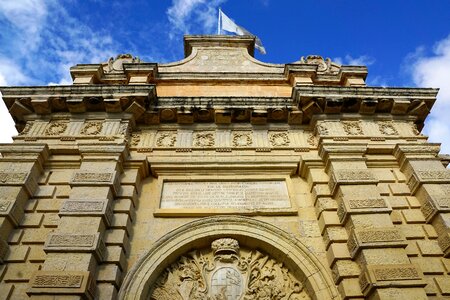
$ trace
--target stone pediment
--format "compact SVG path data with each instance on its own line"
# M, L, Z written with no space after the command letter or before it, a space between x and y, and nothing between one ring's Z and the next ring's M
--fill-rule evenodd
M284 69L284 65L280 64L271 64L260 62L253 57L254 45L254 37L238 37L234 38L229 36L185 36L185 52L186 58L180 61L166 64L159 64L159 72L162 76L170 74L190 74L194 73L209 74L276 74L283 75Z

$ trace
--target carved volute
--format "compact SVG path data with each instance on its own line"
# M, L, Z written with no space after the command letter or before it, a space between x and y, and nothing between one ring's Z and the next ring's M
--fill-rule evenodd
M185 254L163 271L152 288L149 295L149 300L164 300L168 299L179 300L262 300L278 300L311 299L304 290L301 282L297 280L285 266L270 256L258 250L254 250L239 246L238 241L232 238L221 238L212 242L210 249L195 250Z

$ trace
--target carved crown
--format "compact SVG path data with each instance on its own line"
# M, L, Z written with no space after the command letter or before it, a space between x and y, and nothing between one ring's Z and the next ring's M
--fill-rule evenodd
M212 242L211 247L215 255L220 253L229 254L231 253L238 254L239 250L239 244L237 240L230 238L222 238L216 240Z

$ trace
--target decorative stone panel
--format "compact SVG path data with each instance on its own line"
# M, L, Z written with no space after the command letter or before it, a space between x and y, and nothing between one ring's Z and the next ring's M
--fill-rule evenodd
M359 278L359 282L361 289L366 297L371 292L373 288L384 287L397 288L406 287L422 287L426 286L426 282L423 279L423 275L420 270L413 265L409 264L394 264L390 265L367 265L363 271Z
M347 243L348 248L351 256L353 258L358 254L360 250L365 249L371 248L376 248L397 247L404 248L407 246L407 242L404 236L398 229L391 227L386 228L382 226L381 228L377 228L358 230L355 229L351 234Z
M118 177L116 171L110 172L97 172L75 171L71 179L70 184L72 186L111 186L114 193L116 196L120 186Z
M417 191L421 184L429 183L431 184L435 183L440 184L450 183L450 171L446 170L423 170L421 171L414 171L408 182L408 186L409 186L413 194Z
M392 209L383 197L379 197L375 198L353 199L340 198L337 212L341 222L344 223L350 215L355 214L361 214L384 213L391 213Z
M426 196L425 201L421 207L421 209L428 223L430 223L433 219L438 213L449 212L450 212L450 200L449 195L430 195Z
M360 184L377 184L378 180L375 177L370 170L362 169L361 170L355 169L346 169L342 170L336 170L331 174L329 183L330 189L333 195L335 193L339 185Z
M100 233L90 234L81 234L59 233L50 233L48 236L44 246L44 250L46 253L55 252L89 252L93 253L99 261L102 261L106 250L104 243L100 236Z
M110 200L106 199L93 200L89 200L67 199L63 204L59 212L59 216L97 216L102 217L106 225L109 226L112 224L113 212Z
M11 223L15 225L17 227L20 221L23 216L23 211L19 210L17 206L15 202L16 201L6 200L0 200L0 217L5 217L12 222Z
M24 186L27 191L30 195L32 195L37 187L37 183L33 177L29 172L9 172L3 171L5 172L0 172L0 186Z
M90 273L86 271L38 271L32 277L29 284L30 288L27 292L28 295L70 295L76 295L81 296L87 299L94 299L96 289L95 282Z

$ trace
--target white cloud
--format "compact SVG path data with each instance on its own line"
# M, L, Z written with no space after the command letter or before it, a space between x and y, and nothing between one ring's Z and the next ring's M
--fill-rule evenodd
M430 142L442 142L441 153L450 153L450 124L449 120L450 112L450 34L448 37L438 42L430 55L426 55L423 47L419 48L407 58L411 65L409 69L413 80L416 85L422 87L431 87L440 88L438 97L425 124L424 133L429 136Z
M350 65L367 66L371 65L375 63L375 58L372 57L367 55L362 55L358 57L351 57L353 56L347 54L345 57L337 57L333 59L333 61L339 64L346 65Z
M169 35L171 39L179 32L186 34L192 33L192 30L199 34L210 34L216 31L218 11L219 4L220 5L228 0L213 0L209 1L205 0L172 0L172 6L168 8L166 12L170 23L173 27Z
M25 85L68 84L72 82L69 71L70 67L78 63L99 63L118 53L121 46L120 42L114 41L105 28L91 28L70 14L64 6L65 1L57 0L0 0L0 23L2 27L2 35L0 35L0 85ZM10 136L16 133L12 123L4 120L10 120L5 106L0 104L0 114L2 121L2 130L0 134L0 142L10 142Z

